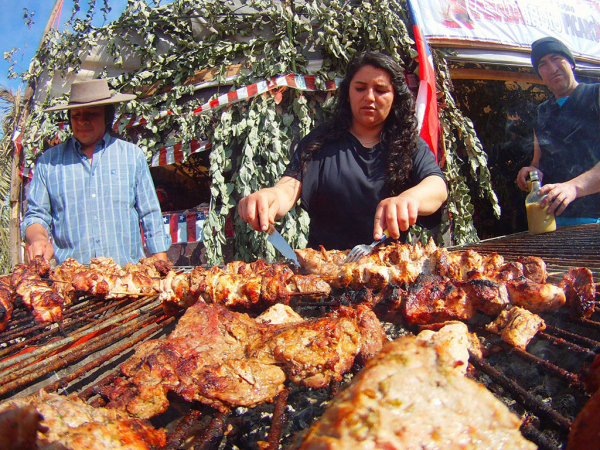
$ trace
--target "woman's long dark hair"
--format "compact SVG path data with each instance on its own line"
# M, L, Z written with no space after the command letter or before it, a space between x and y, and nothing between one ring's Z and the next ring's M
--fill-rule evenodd
M319 150L324 143L339 139L349 131L352 123L352 114L349 97L350 83L358 71L363 67L368 65L384 70L390 75L394 93L394 100L389 114L384 123L380 138L383 147L388 149L386 168L387 186L391 195L397 195L405 189L412 169L412 154L417 146L417 124L414 108L414 98L407 85L401 66L389 55L369 51L357 55L347 66L345 78L340 84L337 94L337 100L332 120L315 130L315 137L304 148L302 158L302 170L315 152Z

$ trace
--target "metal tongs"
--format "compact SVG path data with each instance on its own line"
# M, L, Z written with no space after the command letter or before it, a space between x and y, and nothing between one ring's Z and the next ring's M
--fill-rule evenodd
M383 233L383 235L380 239L375 241L370 245L362 244L356 245L351 251L348 255L344 262L344 263L348 263L355 262L359 260L363 257L371 253L377 246L385 241L389 237L389 233L387 229Z

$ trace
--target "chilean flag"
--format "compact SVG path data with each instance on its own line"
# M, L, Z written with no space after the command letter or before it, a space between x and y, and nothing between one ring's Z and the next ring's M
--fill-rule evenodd
M409 7L414 25L413 28L419 59L419 66L420 82L417 95L416 104L416 113L420 135L427 143L434 154L437 162L438 160L438 143L439 123L437 110L436 81L432 56L426 40L421 31L418 13L409 0Z

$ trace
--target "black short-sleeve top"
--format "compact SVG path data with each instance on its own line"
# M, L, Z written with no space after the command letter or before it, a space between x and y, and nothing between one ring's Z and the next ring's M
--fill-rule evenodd
M539 105L534 125L535 132L541 151L539 166L544 175L543 184L566 182L588 171L600 162L600 83L588 84L580 83L570 95L563 105L559 106L554 97ZM575 199L560 216L564 217L581 217L600 218L600 192Z
M389 196L385 173L387 150L381 143L371 148L364 147L357 138L348 132L343 138L334 142L326 142L313 156L306 166L304 171L300 172L302 148L311 141L312 133L303 139L298 146L284 174L302 182L301 205L308 212L310 219L309 239L308 246L316 249L321 245L328 249L348 249L357 244L371 243L373 238L374 215L379 202ZM407 189L411 188L430 175L440 176L444 180L444 176L427 144L419 137L418 146L413 155L413 168ZM430 228L438 224L441 217L439 213L420 219L421 224Z

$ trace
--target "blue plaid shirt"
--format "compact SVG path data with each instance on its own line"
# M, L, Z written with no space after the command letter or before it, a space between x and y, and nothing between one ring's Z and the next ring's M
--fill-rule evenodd
M171 244L171 238L164 230L160 207L146 159L142 151L135 145L106 134L96 145L91 163L81 151L81 145L73 138L44 152L37 161L27 197L28 207L20 229L24 238L26 228L35 222L43 225L52 237L56 260L60 263L71 257L83 264L89 264L92 258L103 256L112 258L121 265L131 262L135 263L144 257L140 224L143 230L146 247L151 254L167 251Z

